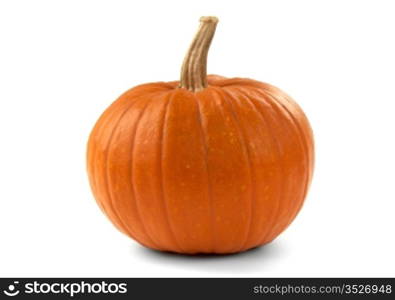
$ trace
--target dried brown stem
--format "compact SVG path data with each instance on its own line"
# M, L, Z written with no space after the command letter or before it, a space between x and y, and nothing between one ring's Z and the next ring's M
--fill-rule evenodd
M209 48L215 32L218 21L217 17L200 17L200 27L185 57L182 67L181 72L180 87L195 92L199 91L207 87L207 57Z

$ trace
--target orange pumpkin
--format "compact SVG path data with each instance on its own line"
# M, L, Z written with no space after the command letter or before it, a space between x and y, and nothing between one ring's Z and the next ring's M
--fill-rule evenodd
M278 236L293 220L301 208L311 180L314 160L312 132L307 119L299 106L286 94L274 86L249 79L235 78L229 79L219 76L206 76L206 65L208 49L216 28L217 21L216 17L202 17L199 30L186 56L182 69L180 82L162 82L145 84L132 88L117 99L103 114L97 122L89 138L87 157L88 173L93 194L102 210L119 230L147 247L159 250L190 254L201 253L235 253L268 243Z

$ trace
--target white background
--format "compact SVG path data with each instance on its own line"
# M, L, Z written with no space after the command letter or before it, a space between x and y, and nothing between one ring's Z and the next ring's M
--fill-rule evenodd
M331 276L395 276L394 242L395 214L395 11L394 1L239 1L148 1L16 1L1 1L0 11L0 276ZM94 122L108 105L125 90L140 83L178 79L180 65L202 15L217 15L220 21L209 55L209 72L226 76L248 77L274 84L291 94L304 109L314 129L316 142L316 169L310 192L301 213L287 231L267 247L237 255L221 257L190 257L157 253L145 249L116 230L98 208L90 191L85 170L86 141Z

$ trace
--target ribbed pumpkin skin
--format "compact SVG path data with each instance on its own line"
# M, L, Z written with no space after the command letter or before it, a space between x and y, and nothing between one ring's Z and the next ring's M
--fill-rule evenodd
M144 84L127 91L106 110L95 125L88 142L88 172L91 186L98 204L118 229L147 247L159 250L191 254L200 253L232 253L246 250L272 241L291 223L301 208L311 180L314 159L312 131L304 114L297 104L277 88L267 84L248 79L208 76L208 88L194 93L178 87L178 82Z

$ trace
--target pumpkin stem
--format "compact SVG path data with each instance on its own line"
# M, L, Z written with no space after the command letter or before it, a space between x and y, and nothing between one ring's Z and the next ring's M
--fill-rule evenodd
M216 17L200 17L200 26L196 35L192 42L190 47L184 59L181 71L180 86L181 88L185 88L193 92L199 91L207 87L207 56L210 45L213 38L218 20Z

